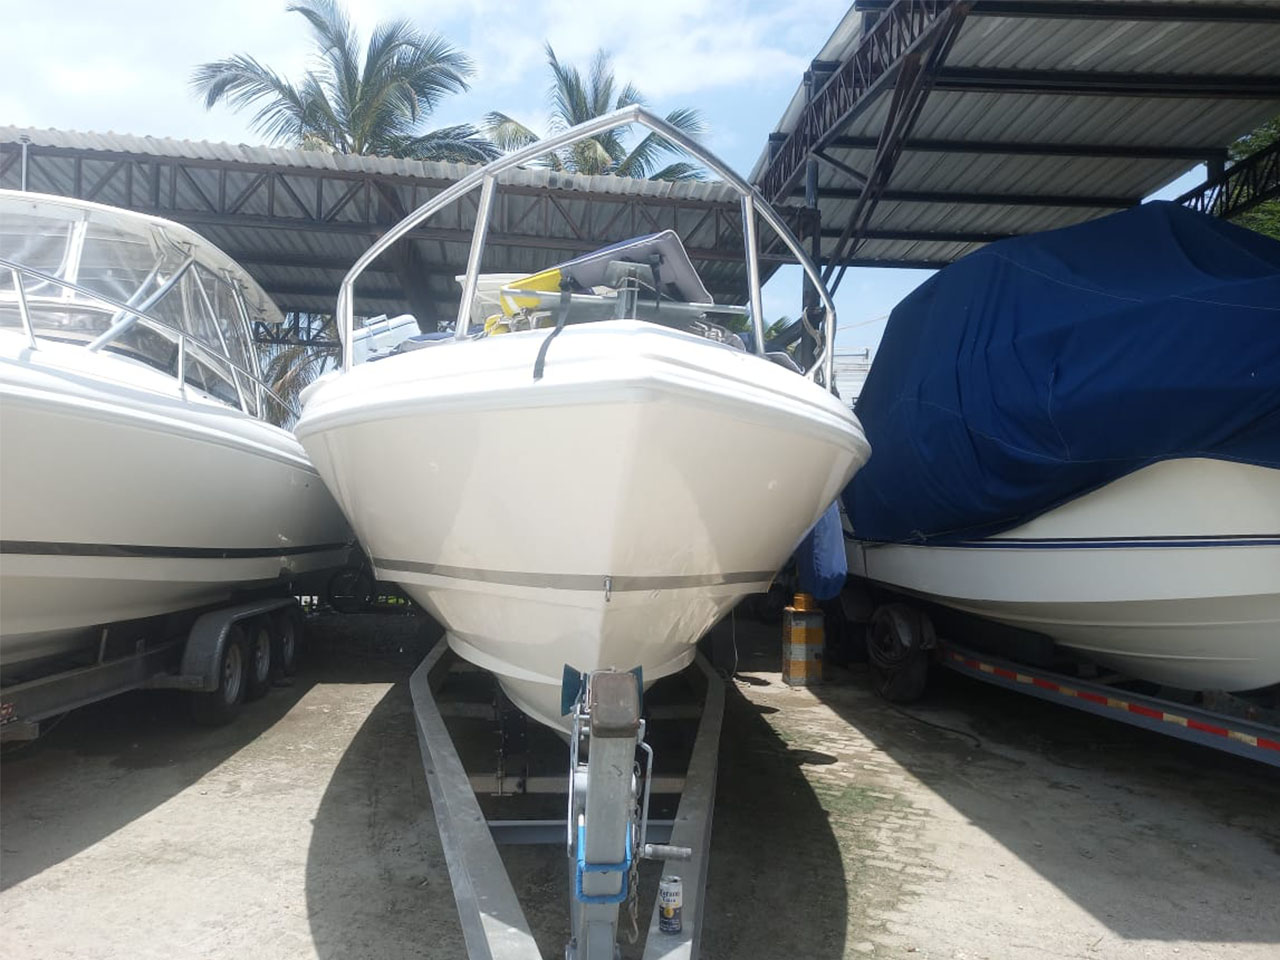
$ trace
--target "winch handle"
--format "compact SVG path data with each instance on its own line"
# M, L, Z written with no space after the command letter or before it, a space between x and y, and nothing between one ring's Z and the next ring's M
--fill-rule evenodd
M692 858L693 852L691 848L665 844L645 843L642 852L642 858L650 860L675 860L686 861Z

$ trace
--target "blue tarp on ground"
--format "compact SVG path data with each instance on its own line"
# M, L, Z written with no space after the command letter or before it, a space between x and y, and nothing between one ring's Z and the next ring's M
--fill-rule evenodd
M895 307L856 408L874 453L844 493L844 502L859 540L950 543L1000 532L1157 460L1204 456L1280 467L1280 242L1170 203L1154 202L1075 227L993 243L941 271Z

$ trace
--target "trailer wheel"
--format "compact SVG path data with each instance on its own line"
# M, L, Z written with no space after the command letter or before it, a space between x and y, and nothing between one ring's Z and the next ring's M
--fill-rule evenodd
M228 723L238 712L244 700L246 683L246 644L243 629L238 625L231 625L217 670L219 685L214 691L191 694L191 712L195 722L208 726L218 726Z
M264 616L251 619L246 625L246 666L245 701L253 701L259 699L268 692L272 680L273 625L270 618Z
M272 671L275 677L280 678L292 676L296 673L303 633L303 623L296 606L277 611L272 617L273 625Z
M907 703L917 700L924 693L928 672L928 651L935 643L932 623L924 612L908 604L891 603L876 608L867 629L867 651L873 687L880 696L892 703Z

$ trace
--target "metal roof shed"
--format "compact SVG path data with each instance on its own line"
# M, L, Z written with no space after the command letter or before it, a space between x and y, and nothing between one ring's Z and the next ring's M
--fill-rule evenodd
M122 135L0 127L0 185L91 200L161 216L188 225L210 239L245 267L286 312L332 313L340 280L361 253L394 222L474 169L462 164L336 154L326 152ZM719 183L674 183L605 176L587 177L528 167L501 176L482 269L488 272L532 272L606 244L667 228L677 231L709 290L720 300L741 300L746 285L740 208L732 191ZM420 319L452 318L461 292L454 278L465 271L475 217L474 196L418 229L373 267L373 277L356 288L361 313L413 311Z
M994 239L1064 226L1130 206L1199 163L1208 163L1211 183L1191 200L1217 213L1228 213L1280 192L1280 150L1272 149L1252 163L1226 167L1228 144L1280 111L1280 3L1275 0L857 0L812 64L752 174L767 199L808 207L800 219L832 285L850 265L940 267Z

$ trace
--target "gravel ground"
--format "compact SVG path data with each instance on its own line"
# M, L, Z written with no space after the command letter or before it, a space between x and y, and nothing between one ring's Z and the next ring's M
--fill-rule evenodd
M940 677L924 703L902 712L877 701L858 672L837 671L829 684L797 691L779 683L776 629L737 623L739 676L728 691L703 952L709 958L1257 958L1280 957L1280 775L1271 770L949 675ZM211 732L190 726L177 694L136 694L75 712L35 745L6 750L0 766L0 940L7 958L448 958L465 956L422 771L405 680L436 637L431 625L406 617L326 618L315 631L311 662L292 686L274 690L229 727ZM542 847L503 851L546 957L561 955L566 892L560 853ZM483 758L493 745L483 737L462 747Z

